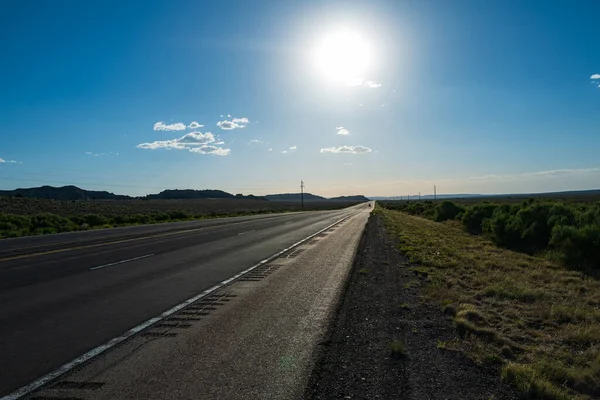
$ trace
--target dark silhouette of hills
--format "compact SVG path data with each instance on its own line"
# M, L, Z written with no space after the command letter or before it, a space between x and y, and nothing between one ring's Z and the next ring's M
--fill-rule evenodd
M356 195L352 196L342 196L330 198L327 200L334 201L357 202L367 202L370 200L369 199L362 195Z
M31 188L21 188L13 190L6 190L0 191L0 196L11 197L19 197L49 199L70 201L75 200L119 200L134 199L135 197L124 195L117 195L113 193L105 191L92 191L79 188L75 186L54 187L50 186L42 186ZM189 189L181 190L175 190L165 190L156 194L150 194L146 196L137 198L148 199L163 199L167 200L186 199L245 199L279 201L301 201L301 193L276 194L264 196L245 195L239 194L234 195L225 191L212 189L200 190ZM328 199L327 198L309 193L304 193L304 201L328 201L365 202L369 200L363 196L345 196Z
M145 198L150 199L197 199L208 198L227 199L236 198L233 194L229 193L219 190L196 190L190 189L182 190L176 189L174 190L165 190L157 194L151 194L146 196Z
M286 193L284 194L272 194L264 196L266 199L272 201L301 201L301 193ZM323 201L328 200L321 196L310 194L312 193L304 193L304 201Z
M75 186L54 187L50 186L40 186L42 187L26 188L21 188L13 190L6 190L0 191L0 196L24 197L31 198L36 198L60 200L112 200L131 199L131 196L120 195L116 195L110 192L104 191L92 191L81 189Z

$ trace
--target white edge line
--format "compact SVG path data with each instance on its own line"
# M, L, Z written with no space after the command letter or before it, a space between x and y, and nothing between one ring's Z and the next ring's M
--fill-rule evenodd
M63 365L57 369L37 379L31 383L1 398L0 400L17 400L26 395L27 395L82 364L112 348L152 325L168 317L204 297L213 292L225 286L258 267L267 263L318 235L336 225L350 218L358 213L353 214L342 218L332 224L284 249L249 268L187 300L180 304L175 306L159 315L127 331L122 335L112 339L106 343L97 347L86 353Z
M120 261L107 264L95 267L89 269L90 271L108 267L133 261L143 259L154 256L154 254L150 254L138 257Z

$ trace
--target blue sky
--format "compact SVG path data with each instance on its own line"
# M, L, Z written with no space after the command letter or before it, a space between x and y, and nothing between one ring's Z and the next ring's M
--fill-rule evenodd
M72 184L85 188L139 195L171 188L216 188L234 192L261 194L297 191L302 178L308 191L324 195L401 195L431 192L435 183L441 193L508 193L600 188L600 75L600 30L598 1L460 1L178 1L17 1L3 1L0 16L0 119L0 188ZM352 82L340 79L366 58L370 61ZM361 43L337 43L319 52L339 32ZM327 57L342 48L346 53L332 61Z

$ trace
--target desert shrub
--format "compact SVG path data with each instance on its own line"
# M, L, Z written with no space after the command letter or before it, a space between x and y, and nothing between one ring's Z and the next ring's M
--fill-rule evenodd
M172 211L168 213L171 220L181 220L188 219L191 217L190 216L187 212L181 211Z
M558 250L565 263L576 267L600 269L600 226L596 226L589 225L584 227L564 226L556 226L553 230L552 234L551 245Z
M498 205L491 203L484 203L478 204L468 208L464 213L462 220L463 224L469 232L475 234L479 234L483 232L484 223L487 219L491 218Z
M102 226L106 225L109 222L107 217L96 214L89 214L84 216L84 219L85 223L91 227L95 227Z
M449 200L445 200L438 205L435 210L434 219L439 222L449 220L456 219L460 213L464 212L465 208Z

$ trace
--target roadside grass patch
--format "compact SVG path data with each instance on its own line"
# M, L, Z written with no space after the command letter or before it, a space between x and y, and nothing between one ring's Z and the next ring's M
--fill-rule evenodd
M361 268L358 272L359 274L364 275L368 274L369 272L369 270L364 268Z
M530 398L547 399L580 399L600 397L600 282L582 273L567 269L557 261L499 248L482 236L473 236L454 224L440 223L375 206L374 214L379 216L396 242L398 248L410 260L413 273L427 272L425 279L421 279L424 301L436 303L452 321L461 339L456 347L478 363L492 365L499 369L503 380L514 385ZM445 348L447 344L439 342L437 348ZM410 288L418 280L405 283Z

